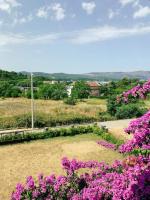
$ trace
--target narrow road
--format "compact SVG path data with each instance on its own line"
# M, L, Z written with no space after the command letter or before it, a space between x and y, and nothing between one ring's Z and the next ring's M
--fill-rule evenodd
M104 122L97 122L99 126L106 126L108 128L109 132L110 132L119 138L126 139L124 140L129 139L132 137L129 135L124 133L124 128L128 127L129 123L130 123L131 119L127 119L123 120L108 121ZM0 133L1 136L6 134L10 134L12 133L17 134L25 132L30 132L33 130L30 128L28 129L22 129L6 130L1 130ZM41 129L36 128L38 129L34 129L34 132L37 132L44 131L44 128L39 128ZM71 124L75 126L84 125L91 125L94 123L90 123L88 124ZM69 127L72 125L69 125L67 126L51 127L52 128Z
M127 128L131 120L132 122L132 119L125 119L123 120L119 120L111 121L101 122L97 123L101 126L106 126L108 128L109 132L110 132L116 136L121 139L121 138L127 140L127 139L131 139L132 136L125 133L124 130L126 128Z

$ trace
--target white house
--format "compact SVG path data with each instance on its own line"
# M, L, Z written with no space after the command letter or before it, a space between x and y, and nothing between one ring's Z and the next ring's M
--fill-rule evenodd
M73 86L71 85L67 86L66 88L68 96L69 98L71 95Z

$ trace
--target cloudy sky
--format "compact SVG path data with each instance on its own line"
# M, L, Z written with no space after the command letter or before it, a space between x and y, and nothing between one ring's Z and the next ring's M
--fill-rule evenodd
M122 71L145 70L150 70L150 0L0 0L0 68L7 70L24 71L62 72L73 73L82 73L98 71Z

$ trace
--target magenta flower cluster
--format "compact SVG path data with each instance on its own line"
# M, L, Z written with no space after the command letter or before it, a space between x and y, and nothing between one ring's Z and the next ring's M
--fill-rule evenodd
M133 138L126 143L120 146L119 149L119 150L121 153L130 152L135 149L143 149L150 150L150 111L149 111L141 117L130 122L129 127L125 129L125 132L129 134L133 134Z
M63 158L62 163L63 167L66 171L67 176L62 176L56 177L55 175L51 175L46 177L39 175L38 182L37 184L32 177L28 177L25 185L19 184L16 186L16 190L12 194L11 200L131 200L135 200L148 199L150 194L150 169L149 162L148 158L130 156L121 163L120 161L115 161L114 164L110 166L102 162L100 163L96 161L83 162L75 160L75 159L71 161L66 158ZM78 174L78 169L89 168L88 173Z
M111 143L104 140L101 140L97 142L97 144L105 147L109 149L116 150L117 148L117 146L116 145Z
M140 85L140 84L125 92L122 92L124 93L118 96L117 97L117 102L120 103L128 103L130 99L134 99L138 98L141 99L145 99L147 95L150 91L150 80L146 82L142 85Z

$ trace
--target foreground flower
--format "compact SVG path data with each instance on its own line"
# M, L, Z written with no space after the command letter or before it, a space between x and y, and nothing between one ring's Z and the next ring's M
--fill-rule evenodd
M42 175L39 176L39 184L35 185L32 177L28 177L27 181L25 186L18 184L15 191L12 195L11 200L59 200L63 199L68 200L118 200L135 200L148 199L150 192L150 169L149 162L148 158L140 156L138 157L133 156L126 158L123 162L117 161L112 165L110 166L104 163L94 161L84 162L78 161L74 159L70 161L65 157L62 161L63 167L67 172L67 176L62 176L56 177L53 175L46 177ZM84 173L78 176L78 169L88 168L90 169L88 173Z
M134 150L135 149L143 149L150 150L150 111L149 111L141 117L130 122L129 126L125 130L125 132L129 134L133 134L133 138L124 144L120 146L119 151L122 153L130 152Z
M147 95L150 91L150 80L146 82L142 85L139 84L131 89L118 96L117 97L116 101L118 102L116 103L128 103L128 102L133 100L136 99L145 99Z
M98 144L105 147L109 149L116 150L117 148L117 146L116 145L111 143L104 140L101 140L96 143Z

